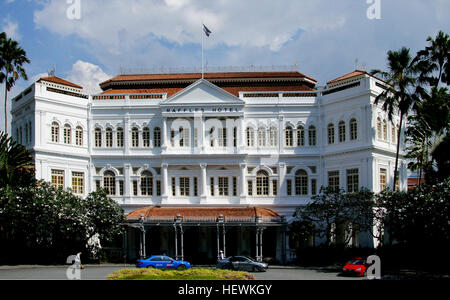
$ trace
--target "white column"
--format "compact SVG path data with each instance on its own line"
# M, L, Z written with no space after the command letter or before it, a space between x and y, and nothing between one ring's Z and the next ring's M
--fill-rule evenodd
M162 133L161 137L162 139L162 148L163 150L167 150L168 144L167 125L167 120L164 116L163 120Z
M124 196L125 198L129 198L131 195L131 171L131 165L127 164L126 164L124 168Z
M205 120L206 122L205 117L202 117L201 120L201 124L200 129L198 134L199 140L199 146L201 150L201 153L204 153L205 147ZM205 194L206 196L206 193Z
M202 164L200 165L201 169L201 201L200 199L201 204L205 204L207 201L207 164Z
M240 164L240 171L241 169L240 180L241 184L240 185L240 203L242 204L246 204L247 202L247 184L246 180L247 166L244 162L243 164Z
M163 163L161 167L162 167L162 190L163 188L162 195L162 203L167 203L168 197L168 165L167 163Z
M239 124L237 131L238 130L237 136L238 138L238 145L237 143L238 149L243 150L245 146L245 141L244 134L245 130L244 126L243 117L239 118L239 120L238 124Z
M125 154L129 154L130 148L130 125L129 127L130 117L128 116L126 116L124 122L124 140Z
M286 174L286 164L284 163L280 163L279 166L279 174L278 191L278 195L280 195L282 197L287 197L287 189L285 188Z

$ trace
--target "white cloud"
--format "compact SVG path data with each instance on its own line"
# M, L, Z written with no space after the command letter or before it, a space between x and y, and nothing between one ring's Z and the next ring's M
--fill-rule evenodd
M105 46L109 51L119 53L123 51L123 45L122 41L126 40L129 47L141 43L151 35L181 45L188 43L199 43L201 39L202 29L201 25L202 21L213 31L213 35L208 40L208 45L212 47L221 44L233 46L267 47L276 51L296 34L299 29L318 31L325 29L340 27L345 23L345 17L339 12L326 13L326 18L312 12L326 8L324 0L317 0L312 3L297 1L271 1L253 0L243 1L239 0L215 1L165 0L137 0L123 1L119 0L99 1L83 1L81 8L81 20L69 20L66 16L65 12L69 6L63 1L50 0L41 10L35 12L34 20L38 26L43 27L65 36L75 34Z
M16 22L10 20L9 17L2 21L2 24L1 31L6 32L6 33L9 39L10 38L16 40L21 40L22 37L19 31L19 24Z
M83 48L97 59L95 63L104 65L110 72L119 70L119 66L136 67L163 66L167 67L200 65L200 46L202 31L202 20L213 32L210 38L205 38L206 56L210 65L290 65L299 62L301 72L316 78L321 83L353 70L356 57L369 68L383 68L387 51L407 46L416 51L425 46L427 37L450 27L450 20L444 12L450 11L450 0L410 0L382 1L382 20L368 20L366 12L369 6L365 0L316 0L312 1L286 0L275 1L269 0L128 0L97 0L81 1L81 20L69 20L66 15L67 6L66 1L48 0L34 13L34 21L38 27L71 39L76 36L82 39L73 39L75 45Z
M73 66L66 79L76 84L83 86L85 92L91 94L101 93L101 90L98 84L112 77L108 75L98 66L85 61L78 60Z

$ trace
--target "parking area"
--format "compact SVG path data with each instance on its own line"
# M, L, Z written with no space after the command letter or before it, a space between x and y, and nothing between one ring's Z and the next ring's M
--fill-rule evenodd
M278 266L272 266L267 272L261 273L254 273L256 280L362 280L361 278L345 277L339 276L339 273L334 270L323 268L298 268ZM9 266L7 267L0 267L0 280L67 280L66 274L67 267L63 266ZM105 280L109 273L126 268L134 268L134 265L88 265L81 273L81 280Z

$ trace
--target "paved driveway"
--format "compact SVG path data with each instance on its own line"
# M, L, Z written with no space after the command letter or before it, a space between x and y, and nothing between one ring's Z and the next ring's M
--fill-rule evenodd
M264 273L254 273L257 280L362 280L359 278L351 278L338 276L338 272L326 269L302 268L278 267L274 266ZM0 280L67 280L66 273L68 267L62 266L30 266L0 267ZM86 266L86 269L82 271L81 276L82 280L105 280L107 275L115 271L127 268L134 268L134 265L105 265L101 266L94 265L90 266Z

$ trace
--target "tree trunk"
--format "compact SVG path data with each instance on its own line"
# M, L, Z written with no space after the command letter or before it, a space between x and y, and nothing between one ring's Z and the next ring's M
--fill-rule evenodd
M5 126L4 133L6 134L8 133L7 126L7 93L6 82L5 85L5 102L4 106L5 105L4 109L5 113Z
M400 150L401 136L403 119L404 115L402 111L400 121L398 134L397 143L397 147L396 158L394 175L393 190L394 192L398 178L397 174L398 170L399 154Z

